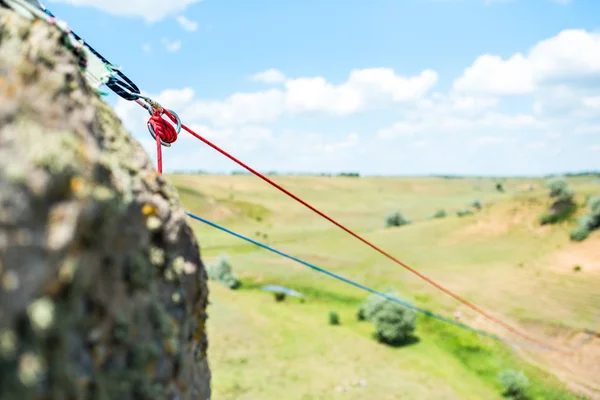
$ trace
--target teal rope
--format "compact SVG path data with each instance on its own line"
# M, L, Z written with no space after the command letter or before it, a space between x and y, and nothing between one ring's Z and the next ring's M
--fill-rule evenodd
M531 347L539 349L547 349L540 346L518 343L505 339L491 333L473 328L469 326L442 316L428 310L420 308L359 283L300 259L282 252L224 227L188 212L186 212L187 215L196 220L253 244L259 247L304 265L316 271L343 282L386 299L402 306L462 329L473 332L481 336L487 337L495 340L516 346L525 347Z

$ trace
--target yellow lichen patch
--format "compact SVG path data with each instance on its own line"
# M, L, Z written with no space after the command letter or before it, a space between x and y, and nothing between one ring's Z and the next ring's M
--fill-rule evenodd
M77 195L81 194L82 192L85 188L85 183L84 179L78 176L74 177L70 180L70 186L71 192Z
M144 204L144 206L142 208L142 213L147 216L153 216L157 215L158 211L157 207L155 205L149 204Z
M5 97L10 98L15 97L17 90L15 85L8 83L5 82L5 80L0 80L0 89L1 87L3 92L5 96Z

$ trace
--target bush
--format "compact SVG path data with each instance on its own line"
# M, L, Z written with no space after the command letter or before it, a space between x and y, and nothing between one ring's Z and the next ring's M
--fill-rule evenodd
M582 267L579 265L575 265L573 268L574 272L580 272L582 271Z
M444 210L438 210L434 215L433 217L436 218L445 218L447 216L447 212Z
M210 279L217 281L231 289L236 289L240 286L240 282L236 276L232 272L231 264L226 256L221 255L218 260L207 268L207 273Z
M577 206L574 200L574 193L568 186L567 182L562 178L553 178L546 182L546 187L550 189L550 198L555 199L549 211L543 214L540 218L541 225L557 223L566 219L576 211Z
M556 177L558 178L553 178L547 181L546 187L550 189L550 197L555 198L564 199L573 198L574 194L572 190L568 186L568 184L564 178Z
M397 227L409 224L412 222L407 219L398 211L389 214L386 218L386 227Z
M588 201L588 205L591 211L591 214L597 217L600 217L600 196L592 196L594 197L590 197Z
M275 292L274 295L275 301L278 302L283 302L286 298L286 294L284 293L279 292Z
M591 232L599 228L600 228L600 196L595 196L589 198L587 203L590 210L589 214L585 215L578 219L578 225L570 234L571 240L576 241L581 241L585 240L589 236Z
M393 345L402 345L408 343L413 337L414 332L416 328L416 313L412 310L379 296L373 295L367 299L367 301L359 307L359 316L366 320L373 322L376 330L375 335L378 340L382 343ZM397 291L388 291L387 295L395 298L399 298Z
M573 241L583 241L589 237L590 231L587 227L583 226L577 226L570 234L570 239Z
M334 311L330 311L329 316L329 324L332 325L339 325L340 323L340 319L338 313Z
M482 205L480 201L478 200L476 200L471 203L471 205L472 207L478 210L480 210L482 209Z
M502 184L501 183L497 183L496 185L496 189L497 191L502 193L504 192L504 188Z
M462 217L470 215L474 214L473 213L472 211L467 209L462 209L464 210L459 210L457 211L457 215L458 217Z
M504 390L503 395L506 397L516 400L522 400L527 399L526 392L529 385L529 380L522 371L508 370L503 370L499 375L499 381L502 386Z

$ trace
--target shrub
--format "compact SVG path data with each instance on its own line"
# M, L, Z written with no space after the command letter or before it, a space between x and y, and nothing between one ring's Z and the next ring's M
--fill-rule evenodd
M574 195L573 191L569 188L567 183L564 178L556 177L558 178L553 178L547 181L546 187L550 189L550 198L572 198Z
M279 292L275 292L274 295L275 301L278 302L283 302L286 298L286 294L284 293Z
M553 224L564 220L576 211L577 206L574 200L574 193L568 186L567 182L562 178L553 178L546 182L546 187L550 189L550 198L555 200L549 211L543 214L540 218L540 222L542 225L549 224Z
M589 198L587 203L590 210L589 214L585 215L578 219L578 225L570 234L571 240L576 241L582 241L586 239L590 234L593 231L600 228L600 196L595 196Z
M573 268L574 271L576 272L580 272L582 271L582 267L579 265L575 265Z
M591 214L599 218L600 214L600 196L592 196L594 197L590 197L588 201L588 205L591 211Z
M504 188L502 184L501 183L497 183L496 185L496 189L497 191L502 193L504 192Z
M359 305L357 312L357 320L360 321L365 321L367 320L365 311L366 303L362 303L364 304Z
M399 211L397 211L390 213L386 218L386 227L397 227L405 225L412 223L402 215Z
M471 205L472 207L478 210L480 210L482 209L482 205L480 201L478 200L476 200L471 203Z
M436 218L445 218L447 216L447 212L444 210L438 210L434 215L433 217Z
M522 371L508 370L503 370L499 375L498 379L504 390L503 395L506 397L516 400L523 400L527 398L526 391L529 385L529 380Z
M338 313L334 311L330 311L329 316L329 324L332 325L339 325L340 323L340 319Z
M474 214L473 213L472 211L467 209L462 209L464 210L459 210L457 211L457 215L458 217L462 217L470 215Z
M375 335L378 340L382 343L393 345L400 345L405 344L412 339L416 326L416 312L379 296L373 295L368 298L366 302L359 307L359 316L366 320L373 322L376 330ZM395 298L399 298L397 291L387 291L387 295Z
M236 276L232 272L231 264L226 256L221 255L218 260L207 268L207 273L210 279L217 281L231 289L236 289L240 286L240 282Z
M570 234L570 239L573 241L583 241L589 237L590 231L586 226L577 226Z

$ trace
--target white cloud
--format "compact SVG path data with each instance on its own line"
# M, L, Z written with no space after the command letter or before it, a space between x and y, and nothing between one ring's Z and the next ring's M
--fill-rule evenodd
M533 149L539 149L548 147L548 143L541 141L536 141L534 142L530 142L526 145L530 148Z
M592 151L600 151L600 145L593 145L588 148Z
M426 124L422 123L418 123L403 121L399 121L394 124L390 127L384 128L379 131L377 135L380 139L389 139L401 136L411 136L415 134L423 131L427 129Z
M288 80L285 85L287 91L285 101L285 107L295 112L300 112L321 111L336 115L347 115L357 111L363 104L363 99L360 93L348 86L336 86L328 82L323 77L316 77L312 78L301 78Z
M427 140L422 140L414 142L413 142L411 146L413 148L426 148L430 146L431 142Z
M584 106L594 110L600 111L600 96L595 96L597 97L587 97L582 100L582 102Z
M192 21L188 19L184 16L180 15L176 17L176 20L183 29L189 32L193 32L197 30L198 28L198 23L194 21Z
M296 114L315 112L337 116L344 116L371 108L396 102L415 102L422 98L437 80L437 73L425 69L420 75L412 77L402 77L397 75L390 69L354 70L347 81L339 85L335 85L320 77L290 79L286 80L282 89L272 89L264 91L245 93L235 93L222 100L195 99L193 91L186 89L187 101L180 104L180 114L187 120L206 122L218 127L237 126L249 124L262 124L272 122L285 114ZM166 101L164 106L173 108ZM174 88L171 93L179 93Z
M152 49L150 44L146 43L142 45L142 48L143 52L147 53L151 53Z
M404 136L412 136L416 134L424 134L426 133L436 135L446 134L469 133L483 132L492 130L505 132L516 131L526 128L533 129L544 128L544 124L531 115L523 114L514 114L512 115L495 112L487 112L476 115L456 115L452 113L445 113L442 109L433 114L426 112L421 113L417 112L411 114L404 120L399 121L389 127L379 130L377 134L378 138L386 140Z
M163 45L168 52L178 52L181 48L181 43L179 40L171 41L166 38L162 38L161 41Z
M333 139L329 138L325 135L308 132L299 132L286 130L278 139L272 142L270 148L277 152L285 154L297 154L302 156L306 160L314 160L314 157L330 156L343 157L349 154L348 151L358 148L360 143L360 137L358 133L350 133L339 139Z
M582 125L576 126L573 132L577 134L590 135L600 135L600 124L596 125L592 124L586 124Z
M507 141L507 139L503 137L487 136L483 136L476 139L471 143L472 147L478 148L486 146L490 146L502 143Z
M453 88L460 92L472 92L487 93L497 95L529 93L533 90L533 74L529 62L519 53L504 61L500 57L487 54L477 58L473 64L465 70L463 75L454 82Z
M523 129L541 129L545 127L545 123L534 115L523 113L503 113L497 110L499 99L491 97L469 96L452 92L448 95L435 93L429 98L418 101L413 105L404 107L404 115L402 119L390 126L380 129L376 135L381 139L392 139L398 137L429 134L436 135L493 131L517 131Z
M352 71L347 81L339 85L335 85L320 77L290 79L285 82L286 92L286 108L294 112L322 112L337 115L348 115L372 107L380 106L394 102L416 101L421 98L437 83L438 75L435 71L425 70L416 76L410 77L399 76L391 68L372 68Z
M284 82L286 80L286 76L280 71L272 68L265 71L255 74L250 78L254 81L261 82L271 84Z
M505 60L498 56L488 54L478 57L470 67L466 68L462 76L455 81L453 86L455 90L463 92L484 93L498 95L530 93L547 85L572 84L600 78L600 33L594 33L583 30L572 29L562 31L558 35L539 42L525 55L518 53Z
M338 152L340 150L346 149L353 148L357 146L359 142L359 135L356 133L351 133L345 138L341 141L330 143L323 143L317 147L317 151L321 151L325 153L329 153L329 154Z
M134 18L142 18L149 22L155 22L165 18L165 17L179 13L191 5L199 2L202 0L171 0L167 1L161 0L47 0L51 3L60 3L83 7L91 7L113 15Z
M266 91L251 93L237 93L230 96L223 101L213 100L197 100L182 108L181 114L187 119L194 120L208 121L217 126L229 126L273 122L283 114L285 94L281 90L274 89Z

